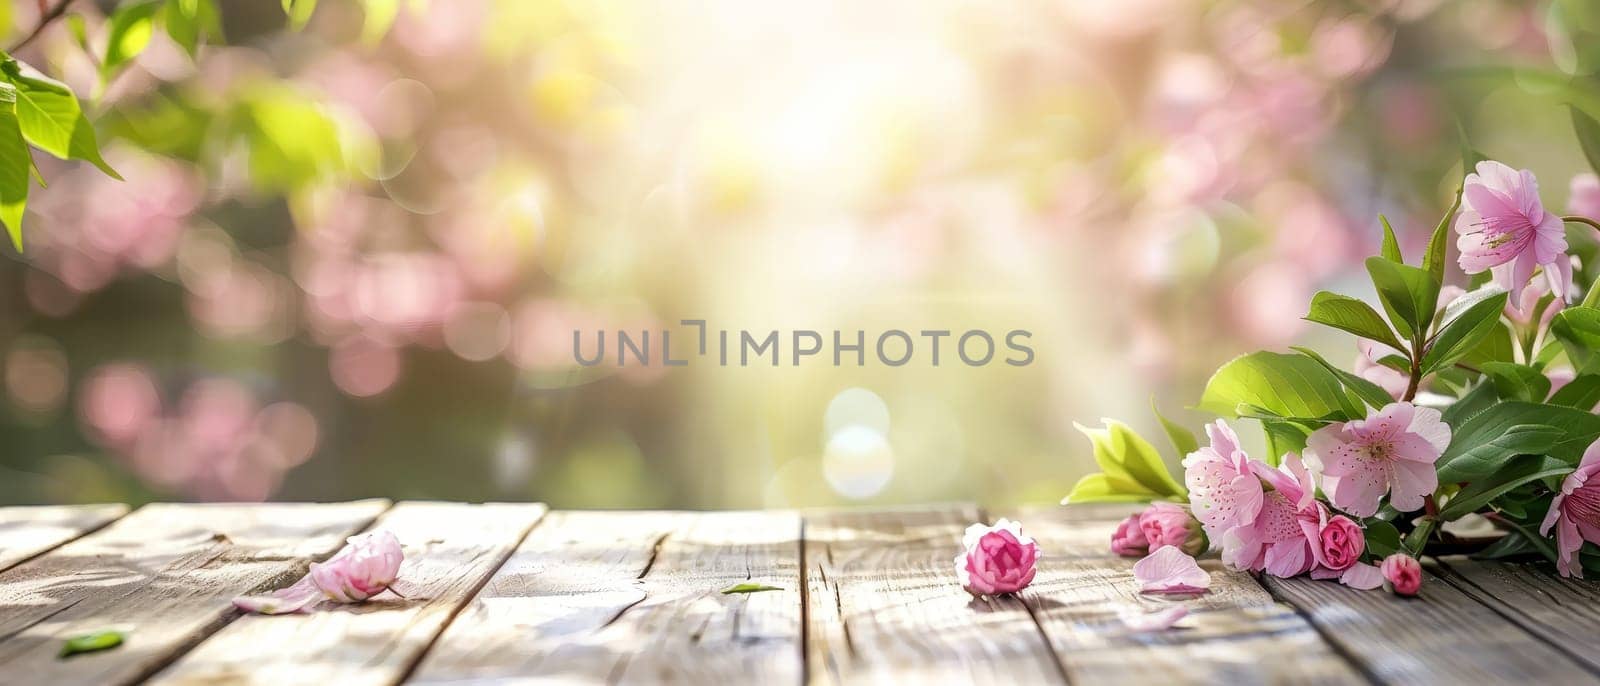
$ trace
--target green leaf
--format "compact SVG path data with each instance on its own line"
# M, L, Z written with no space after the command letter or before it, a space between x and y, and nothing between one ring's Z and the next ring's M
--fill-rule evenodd
M1475 417L1495 405L1498 400L1492 383L1485 382L1475 386L1443 410L1443 421L1457 431L1467 421Z
M1397 528L1390 522L1376 518L1366 520L1365 537L1368 555L1379 560L1400 550L1401 538Z
M1314 360L1339 379L1346 389L1353 393L1363 402L1373 408L1381 408L1395 401L1383 388L1368 380L1333 365L1316 352L1304 347L1292 347L1292 349Z
M1495 387L1497 395L1503 399L1536 402L1543 402L1548 395L1551 383L1543 374L1529 366L1500 362L1491 362L1483 365L1482 371L1487 375Z
M399 12L400 6L399 0L364 0L364 7L365 16L362 29L361 40L366 46L373 46L378 44L393 24Z
M1421 367L1425 375L1451 364L1472 352L1485 338L1495 331L1508 296L1504 291L1479 289L1447 307L1439 332L1423 354ZM1474 297L1479 293L1487 293L1482 297Z
M1423 270L1431 276L1435 284L1443 284L1447 258L1447 249L1452 221L1461 203L1461 191L1458 189L1453 202L1437 225L1430 239L1423 261ZM1472 169L1470 165L1463 174L1470 173Z
M1268 451L1263 460L1268 464L1274 467L1280 466L1283 456L1289 453L1300 453L1304 451L1307 439L1312 429L1304 424L1291 420L1262 419L1262 425L1268 444Z
M1600 404L1600 374L1586 374L1580 375L1558 390L1548 400L1549 404L1591 410Z
M1471 559L1482 560L1493 560L1519 556L1537 552L1535 548L1518 532L1511 531L1497 541L1483 549L1470 555Z
M1303 355L1261 351L1236 358L1219 369L1207 383L1199 405L1200 409L1224 416L1236 416L1240 405L1256 406L1281 417L1325 418L1351 414L1352 403L1343 391L1338 379L1318 362Z
M1381 302L1388 313L1390 321L1402 337L1414 341L1421 340L1425 335L1436 308L1440 282L1421 269L1391 262L1379 256L1366 259L1366 265Z
M1445 521L1451 521L1476 511L1502 495L1524 484L1555 476L1563 476L1573 471L1574 466L1554 458L1530 455L1523 458L1513 459L1498 470L1487 476L1473 481L1448 501L1438 515Z
M1134 493L1145 492L1152 498L1183 498L1187 492L1172 476L1155 448L1126 425L1112 420L1104 420L1105 428L1096 429L1075 425L1092 442L1095 461L1105 474L1137 485L1137 490L1124 491Z
M1600 308L1588 307L1575 307L1565 309L1558 313L1551 322L1550 331L1559 340L1578 373L1600 372L1600 356L1596 356L1595 352L1600 349Z
M317 4L316 0L282 0L282 7L288 17L290 27L297 31L304 28L314 13Z
M1306 320L1330 326L1389 346L1403 353L1408 352L1380 315L1368 304L1358 299L1321 290L1313 298Z
M785 590L781 587L752 582L745 582L733 585L721 590L720 593L725 595L732 594L743 594L772 591L780 591Z
M1538 535L1532 527L1507 518L1504 522L1509 525L1537 551L1552 563L1557 562L1557 553L1543 537Z
M213 0L166 0L161 13L161 20L170 38L192 58L196 57L203 39L221 35L221 23L219 14Z
M141 0L137 2L121 4L110 16L105 50L100 72L102 83L108 82L117 69L138 56L147 46L153 34L155 17L161 6L161 0Z
M1456 362L1477 366L1490 361L1511 362L1515 360L1515 352L1512 331L1502 320L1496 323L1478 343Z
M1569 106L1575 132L1581 148L1591 168L1595 173L1600 174L1600 123L1576 106Z
M1392 262L1403 264L1404 260L1394 231L1390 223L1384 215L1380 214L1379 218L1383 231L1383 237L1381 247L1381 256Z
M1569 407L1513 401L1493 405L1463 422L1453 425L1452 442L1437 463L1440 483L1464 482L1493 473L1507 457L1517 454L1539 454L1553 456L1575 465L1585 449L1600 433L1600 416ZM1554 437L1547 435L1550 428L1557 430Z
M31 75L8 70L7 77L16 88L16 114L22 134L29 143L61 159L74 159L88 161L113 178L121 180L120 175L102 159L94 129L82 111L80 102L75 95L65 84L41 75Z
M124 632L113 630L104 630L71 637L65 640L58 654L58 658L64 659L75 655L106 650L120 646L124 642L125 636Z
M1128 478L1101 473L1093 473L1081 478L1062 501L1062 505L1101 502L1148 502L1160 497Z
M10 83L0 83L0 222L4 223L14 245L20 253L23 249L23 220L29 188L29 176L33 163L21 131L16 112L17 90Z
M1170 420L1162 414L1152 398L1151 403L1151 408L1176 451L1179 459L1199 449L1199 443L1194 433L1181 425Z

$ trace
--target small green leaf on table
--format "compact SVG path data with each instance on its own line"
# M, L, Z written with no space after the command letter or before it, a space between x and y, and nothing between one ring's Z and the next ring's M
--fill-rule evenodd
M64 659L80 654L108 650L122 645L126 636L123 632L115 630L103 630L70 637L65 640L58 654L58 658Z
M730 586L720 591L723 595L734 594L742 594L785 590L781 587L752 582L745 582Z

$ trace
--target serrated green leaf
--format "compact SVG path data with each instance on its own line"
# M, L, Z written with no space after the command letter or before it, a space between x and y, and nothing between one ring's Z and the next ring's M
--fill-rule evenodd
M82 160L89 162L111 177L121 180L120 175L102 158L94 129L82 111L81 105L74 93L64 83L39 75L19 73L7 77L16 89L16 114L22 134L29 143L59 158Z
M1305 319L1351 333L1386 345L1403 353L1408 352L1380 315L1368 304L1356 298L1324 291L1315 294Z
M753 582L745 582L732 585L723 589L719 592L725 595L734 594L743 594L773 591L780 591L785 590L781 587Z
M1383 234L1380 253L1382 257L1392 262L1404 264L1404 259L1396 235L1390 223L1384 215L1380 214L1379 219L1383 230Z
M1198 440L1193 432L1162 415L1153 398L1151 398L1151 408L1178 455L1180 459L1199 448Z
M1560 311L1553 319L1550 326L1550 331L1562 345L1578 374L1600 372L1600 357L1594 353L1600 350L1600 308L1588 307L1573 307Z
M1510 460L1502 467L1491 474L1473 481L1448 501L1440 511L1439 516L1445 521L1451 521L1476 511L1502 495L1524 484L1554 476L1563 476L1573 471L1574 466L1554 458L1532 455L1528 455Z
M1380 257L1373 257L1366 260L1366 265L1381 302L1388 314L1390 322L1403 338L1418 342L1424 337L1435 312L1440 283L1422 269L1394 263Z
M1423 355L1421 366L1423 373L1427 374L1449 365L1471 353L1485 337L1489 336L1497 327L1507 299L1507 293L1490 291L1486 297L1474 300L1464 297L1464 308L1457 308L1455 303L1448 307L1438 333Z
M1578 376L1555 392L1548 400L1550 404L1587 410L1591 410L1600 404L1600 374L1584 374Z
M16 115L16 88L8 83L0 83L0 222L4 223L14 245L20 253L23 249L23 221L29 188L29 175L33 164Z
M1146 492L1153 498L1180 498L1186 496L1186 490L1171 474L1155 448L1126 425L1112 420L1105 420L1104 428L1094 429L1075 424L1078 430L1091 440L1095 461L1105 474L1137 484L1138 489L1130 489L1132 493Z
M1483 365L1482 370L1489 378L1495 387L1497 395L1503 399L1536 402L1543 402L1548 395L1551 383L1549 379L1533 368L1512 363L1491 362Z
M1223 366L1208 381L1199 405L1200 409L1224 416L1235 416L1239 405L1254 405L1282 417L1327 417L1348 414L1351 402L1336 377L1316 361L1302 355L1261 351L1236 358Z
M123 632L114 630L104 630L71 637L65 640L58 654L58 659L64 659L75 655L106 650L121 646L126 636Z
M1363 402L1373 408L1381 408L1395 401L1387 391L1377 384L1331 364L1319 354L1307 348L1301 347L1292 347L1292 349L1312 359L1336 376L1346 389L1353 393Z

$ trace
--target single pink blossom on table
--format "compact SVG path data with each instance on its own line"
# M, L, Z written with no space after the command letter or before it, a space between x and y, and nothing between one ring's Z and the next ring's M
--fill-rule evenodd
M1155 549L1165 546L1176 546L1188 555L1196 555L1204 551L1207 546L1207 540L1198 521L1192 516L1187 508L1177 504L1165 502L1153 502L1138 517L1139 526L1149 549Z
M301 611L324 599L342 603L359 602L387 590L395 581L404 556L399 540L388 530L348 537L346 546L325 562L311 564L308 575L290 586L265 596L247 596L235 598L232 603L241 610L264 614L277 614Z
M1570 214L1596 219L1600 219L1600 178L1592 173L1583 173L1574 176L1570 183L1570 194L1567 209Z
M1354 372L1359 376L1381 387L1393 398L1397 400L1401 398L1409 386L1409 375L1379 362L1384 356L1399 353L1368 339L1358 339L1357 344L1359 353L1354 364Z
M1193 557L1184 553L1176 546L1163 546L1135 564L1132 571L1142 593L1194 594L1206 591L1210 584L1210 574L1200 568Z
M1262 505L1256 517L1249 522L1229 529L1222 537L1222 560L1234 569L1265 572L1278 577L1292 577L1309 571L1316 565L1318 540L1321 525L1326 516L1323 506L1315 500L1315 487L1311 476L1298 455L1286 454L1282 468L1275 469L1260 461L1250 463L1255 477L1272 488L1264 494Z
M1319 532L1319 543L1316 551L1318 564L1331 571L1343 571L1356 564L1365 550L1364 531L1354 521L1342 515L1337 515L1328 519Z
M1600 544L1600 478L1594 478L1595 473L1600 473L1600 439L1587 448L1577 468L1564 479L1560 492L1555 495L1547 515L1540 528L1540 534L1547 536L1552 528L1556 530L1557 568L1562 576L1583 578L1583 567L1573 558L1586 541Z
M1111 539L1111 549L1114 554L1125 556L1143 556L1148 553L1149 545L1140 526L1140 514L1136 513L1119 523Z
M1485 161L1477 163L1476 172L1468 175L1463 188L1462 207L1455 225L1458 234L1459 264L1470 275L1490 270L1498 282L1510 291L1513 299L1518 298L1538 267L1542 266L1553 293L1566 293L1571 282L1571 266L1565 255L1567 244L1563 222L1558 215L1546 212L1539 197L1537 181L1530 170L1518 171L1498 162Z
M1383 577L1390 590L1397 595L1412 596L1417 594L1422 583L1422 570L1418 561L1414 558L1403 553L1394 553L1385 558L1380 565L1380 570Z
M1038 550L1034 540L1023 534L1019 523L1001 517L992 527L976 523L966 530L963 542L966 550L955 558L957 574L963 588L975 596L994 595L1018 592L1030 584L1035 575Z
M1437 475L1433 466L1450 442L1451 432L1437 409L1415 406L1405 401L1388 405L1365 419L1327 425L1312 433L1307 441L1307 447L1321 463L1322 487L1334 507L1363 518L1377 513L1380 499L1387 493L1396 511L1409 512L1422 508L1425 497L1437 488Z
M1262 506L1264 491L1259 479L1252 473L1251 460L1240 447L1236 434L1221 419L1205 427L1211 443L1191 453L1184 458L1185 478L1192 513L1201 523L1205 533L1213 539L1220 540L1223 534L1234 527L1254 521Z

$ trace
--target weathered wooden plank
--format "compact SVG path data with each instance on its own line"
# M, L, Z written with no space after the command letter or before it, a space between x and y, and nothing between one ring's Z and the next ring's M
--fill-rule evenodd
M1062 678L1058 665L1027 608L1015 598L975 600L959 587L954 564L965 528L982 517L976 507L957 505L890 511L835 511L806 516L805 555L808 595L807 650L810 682L877 682L932 683L954 680L999 684L1059 682Z
M554 512L535 529L468 608L449 627L412 676L413 682L434 683L479 680L509 683L532 681L574 682L793 683L800 678L801 606L798 567L800 520L796 514L779 512L661 513L641 512ZM782 591L726 595L718 591L746 580L780 586Z
M1493 684L1504 683L1553 684L1594 683L1595 679L1584 667L1548 644L1433 574L1426 571L1422 594L1412 599L1377 590L1362 591L1325 581L1263 577L1263 584L1276 595L1298 607L1330 641L1338 645L1376 681L1394 684Z
M329 554L388 506L387 501L374 500L339 504L191 505L151 504L96 532L0 573L0 685L129 683L148 675L235 615L228 600L264 584L303 573L309 560ZM118 649L60 660L55 656L64 637L109 628L126 630L129 639Z
M273 616L247 615L228 625L152 679L153 684L292 684L330 683L353 686L397 683L419 660L423 652L451 619L501 564L545 511L543 504L464 504L404 501L385 514L372 527L395 533L407 555L399 573L408 597L386 593L360 604L326 606L312 613Z
M1325 642L1308 622L1287 605L1275 602L1251 575L1226 569L1213 556L1200 562L1213 578L1209 593L1193 598L1165 599L1140 594L1131 570L1136 560L1110 555L1108 542L1117 522L1137 507L1039 508L1011 514L1042 547L1038 575L1021 598L1031 609L1073 683L1318 684L1364 683L1363 676ZM1152 633L1131 631L1126 616L1170 607L1175 602L1190 610L1180 628Z
M127 513L127 506L119 504L99 504L95 505L0 507L0 572L41 553L100 528Z
M1600 625L1600 580L1561 578L1548 563L1511 563L1479 561L1457 556L1440 559L1439 577L1444 580L1589 668L1593 673L1600 674L1600 653L1594 650L1595 631Z

